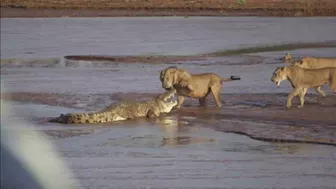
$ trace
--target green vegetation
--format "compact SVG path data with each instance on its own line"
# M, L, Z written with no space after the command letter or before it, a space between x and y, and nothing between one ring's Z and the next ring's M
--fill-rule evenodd
M241 5L242 5L246 4L246 0L237 0L237 3Z

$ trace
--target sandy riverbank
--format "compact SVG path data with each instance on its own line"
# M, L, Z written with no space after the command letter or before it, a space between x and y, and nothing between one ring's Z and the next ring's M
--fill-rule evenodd
M6 0L1 2L1 17L104 17L127 16L280 16L284 17L291 16L336 16L336 3L331 0L318 0L306 1L284 0L277 1L271 0L250 0L246 1L240 0L215 0L183 1L179 0L169 1L159 1L135 0L124 1L120 0L114 1L110 0L104 1L103 0L79 2L67 0L45 1L38 2L31 0L26 1L12 0Z

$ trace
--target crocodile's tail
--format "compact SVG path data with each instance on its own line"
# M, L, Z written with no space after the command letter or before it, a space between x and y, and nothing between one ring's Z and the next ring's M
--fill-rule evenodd
M58 117L51 120L49 121L65 124L76 124L95 123L104 123L122 120L126 120L126 118L124 118L112 112L99 112L95 113L79 113L75 114L71 113L66 114L62 114Z

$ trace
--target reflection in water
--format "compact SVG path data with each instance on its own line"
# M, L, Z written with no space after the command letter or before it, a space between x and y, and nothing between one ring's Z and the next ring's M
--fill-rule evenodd
M173 116L161 117L156 119L156 124L158 124L163 132L163 135L160 146L178 146L199 143L212 142L218 139L214 136L211 138L200 137L196 136L191 136L194 130L198 128L195 124L201 120L194 120L194 117L181 116L177 115L178 116ZM221 145L220 139L221 141L224 134L222 136L219 132L219 139L218 143L221 151L230 152L240 152L244 153L247 152L267 154L281 154L285 155L290 154L301 154L305 155L314 154L311 150L312 144L287 143L278 143L264 142L251 139L248 139L249 143L247 143L239 137L231 137L227 139L227 143L230 143L230 145ZM204 130L202 133L206 135ZM238 134L232 134L236 136Z
M160 125L162 127L160 127L163 131L164 135L161 141L161 146L172 146L187 145L197 143L207 142L211 142L215 140L206 138L189 136L182 135L183 133L187 134L189 129L188 125L190 125L191 124L187 121L183 120L183 117L177 116L178 117L168 116L166 117L161 117L156 120L156 123Z
M271 143L274 145L272 145L277 152L281 154L293 154L308 155L312 155L316 153L316 149L320 148L321 149L327 148L326 146L322 145L316 145L316 146L311 144L293 143Z
M274 147L276 150L282 154L293 154L298 153L303 151L303 146L297 145L279 144L275 144Z

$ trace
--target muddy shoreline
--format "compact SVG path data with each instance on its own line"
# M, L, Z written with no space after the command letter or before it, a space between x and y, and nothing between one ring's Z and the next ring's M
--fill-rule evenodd
M286 109L284 104L288 94L222 94L221 98L224 105L220 110L215 108L213 98L208 99L208 108L199 108L197 100L187 99L182 109L178 110L174 110L171 114L182 117L195 117L197 122L211 123L209 127L218 131L235 133L246 135L254 139L272 142L287 142L310 143L336 145L336 119L334 115L336 107L335 95L329 95L324 98L317 97L317 95L311 94L307 95L305 107L300 109L295 106L298 104L298 99L293 99L293 107L290 109ZM89 104L103 104L102 95L108 96L111 102L114 103L126 100L139 99L145 100L154 97L157 93L131 93L99 94L91 96L59 94L51 93L1 93L1 99L16 101L23 103L30 103L54 106L59 106L78 109L75 102L85 102ZM47 123L50 118L40 117L31 119ZM88 107L82 111L97 111L96 107ZM67 136L72 136L68 133Z
M248 16L275 17L298 17L321 16L336 16L336 8L326 9L321 9L313 8L309 13L303 8L297 8L285 9L281 8L277 9L271 8L238 8L234 9L216 8L153 8L114 8L105 9L85 8L78 9L74 8L23 8L1 7L1 18L22 18L45 17L128 17L173 16L181 16L185 17L192 16Z

